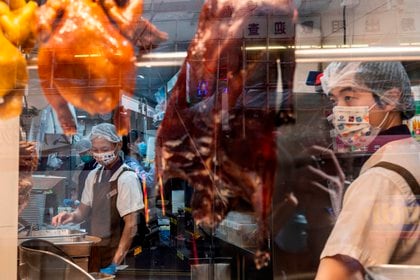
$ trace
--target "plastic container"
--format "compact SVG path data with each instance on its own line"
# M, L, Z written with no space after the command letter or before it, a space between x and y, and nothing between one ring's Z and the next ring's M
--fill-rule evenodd
M257 228L255 215L251 212L238 212L232 211L228 213L226 218L222 221L217 230L219 237L237 246L242 247L255 247L257 238L255 237Z

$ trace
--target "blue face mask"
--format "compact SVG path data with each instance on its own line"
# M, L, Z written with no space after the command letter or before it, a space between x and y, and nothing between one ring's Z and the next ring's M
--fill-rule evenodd
M93 159L92 155L88 154L80 156L81 161L85 163L89 162Z
M147 149L147 145L143 142L137 144L138 152L141 156L145 157L146 155Z

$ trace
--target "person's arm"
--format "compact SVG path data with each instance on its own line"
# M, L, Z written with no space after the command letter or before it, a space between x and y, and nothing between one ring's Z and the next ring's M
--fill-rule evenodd
M362 272L363 268L358 261L348 256L342 255L340 256L332 257L328 257L321 259L319 267L316 276L316 280L354 280L363 279ZM345 259L345 261L342 260Z
M121 263L122 262L130 247L133 239L137 232L137 222L138 212L133 212L128 214L123 217L124 221L124 226L121 238L117 249L112 262L116 264L117 265Z
M81 222L88 216L90 209L90 207L82 203L81 203L77 209L73 212L69 213L70 212L62 212L52 218L52 220L51 224L54 226L58 226L72 222L73 223L77 223Z

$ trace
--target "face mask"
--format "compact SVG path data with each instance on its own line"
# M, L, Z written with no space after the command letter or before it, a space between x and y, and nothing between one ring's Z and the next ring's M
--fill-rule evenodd
M335 135L337 135L344 144L354 147L358 149L368 146L374 139L378 135L383 124L387 119L389 112L386 115L381 123L378 127L372 127L369 121L369 111L377 104L375 104L370 107L366 106L334 106L333 111L332 122L335 129Z
M98 153L93 153L93 156L97 162L104 166L108 165L114 161L116 157L115 151L108 151L110 152Z
M93 158L91 155L88 154L80 156L81 161L85 163L86 163L90 162Z
M142 143L137 144L138 149L138 153L142 156L145 157L147 152L147 146L144 142L140 142Z

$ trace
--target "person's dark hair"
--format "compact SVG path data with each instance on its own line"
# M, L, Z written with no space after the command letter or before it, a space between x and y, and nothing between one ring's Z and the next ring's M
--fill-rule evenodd
M133 129L128 134L123 136L122 139L122 146L121 150L123 151L124 155L129 155L130 151L129 145L132 143L134 143L140 138L138 137L142 137L143 133Z
M138 131L133 129L133 130L130 131L128 135L128 139L129 143L134 143L139 137L139 133Z
M125 134L123 137L122 135L122 147L121 149L125 156L129 155L129 143L128 138Z

